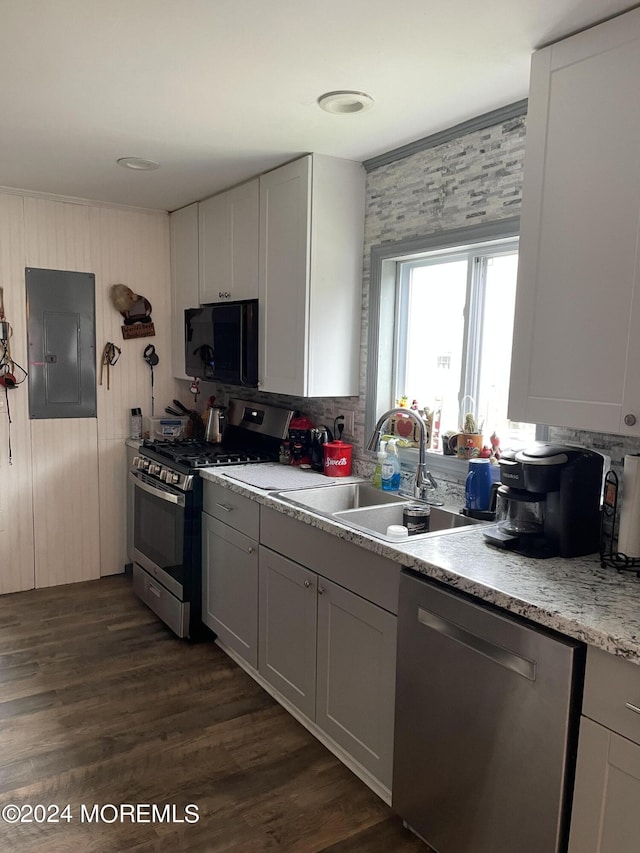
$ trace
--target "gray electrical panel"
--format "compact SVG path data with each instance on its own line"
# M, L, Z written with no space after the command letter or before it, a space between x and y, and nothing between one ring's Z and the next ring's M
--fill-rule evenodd
M29 415L33 419L96 417L95 291L95 275L88 273L26 268L29 393Z

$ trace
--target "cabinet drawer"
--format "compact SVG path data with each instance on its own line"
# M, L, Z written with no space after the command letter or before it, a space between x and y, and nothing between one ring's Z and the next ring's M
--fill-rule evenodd
M612 730L640 744L640 666L593 647L588 648L583 710L583 714Z
M243 496L215 483L205 481L203 485L203 508L205 512L232 527L239 530L247 536L255 540L259 539L259 518L260 508L258 503L249 498Z
M189 621L189 602L182 602L168 591L149 574L138 565L134 563L133 570L133 589L135 594L153 611L180 637L186 637Z

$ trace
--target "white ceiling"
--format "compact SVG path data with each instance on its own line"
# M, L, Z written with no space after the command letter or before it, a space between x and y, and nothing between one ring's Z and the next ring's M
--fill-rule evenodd
M535 48L636 5L626 0L359 0L15 0L0 0L0 185L145 207L171 210L206 197L310 150L361 161L528 96L529 55ZM339 116L323 113L315 102L320 93L349 88L370 93L376 106L365 114ZM159 160L160 170L134 173L114 165L124 155Z

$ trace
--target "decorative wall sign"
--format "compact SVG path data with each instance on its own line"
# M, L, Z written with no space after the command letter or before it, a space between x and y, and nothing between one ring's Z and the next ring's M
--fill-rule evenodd
M152 305L146 298L133 292L129 287L123 284L114 284L111 288L111 301L124 318L124 324L122 330L123 339L126 339L155 336L155 330L151 315Z
M155 336L155 329L153 323L143 323L137 322L131 325L124 325L121 327L123 339L130 339L141 338L151 336Z

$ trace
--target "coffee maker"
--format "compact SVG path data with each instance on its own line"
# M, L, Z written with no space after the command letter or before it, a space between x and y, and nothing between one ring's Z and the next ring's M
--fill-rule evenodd
M500 485L497 492L496 525L483 531L487 542L492 545L513 550L528 556L539 557L574 557L598 551L600 534L600 504L604 461L602 455L583 448L538 442L519 452L505 451L500 460Z

